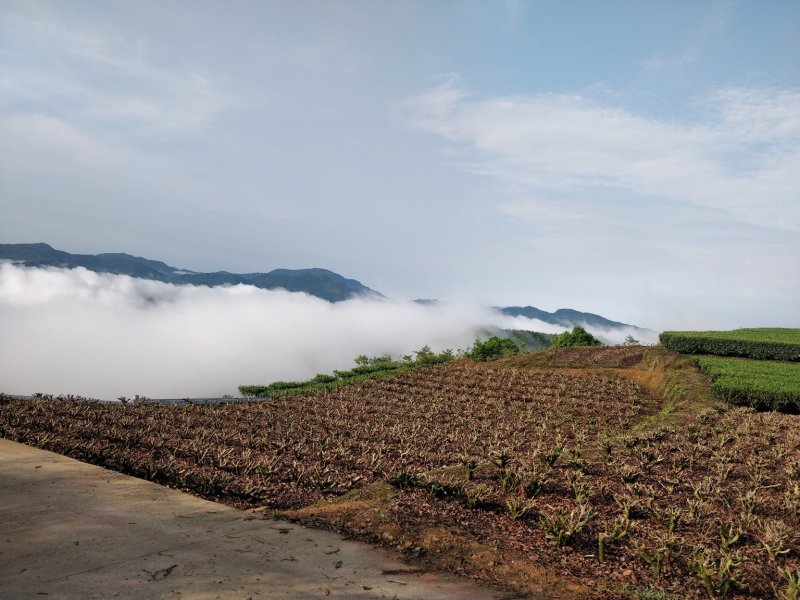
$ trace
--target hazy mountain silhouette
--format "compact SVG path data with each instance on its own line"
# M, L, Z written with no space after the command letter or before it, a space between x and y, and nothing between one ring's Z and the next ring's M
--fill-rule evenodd
M353 279L349 279L329 270L320 268L300 269L278 269L265 273L236 274L224 271L208 273L197 272L176 268L159 261L151 260L122 253L107 253L95 255L73 254L55 249L44 243L28 244L0 244L0 259L7 259L26 266L71 268L82 267L94 272L119 274L176 284L185 284L209 286L248 284L264 289L283 289L294 292L304 292L332 302L340 301L360 296L382 297L382 295Z
M497 308L502 312L510 316L519 316L536 319L556 325L561 325L565 327L573 327L577 325L587 325L600 328L609 328L632 327L634 326L611 320L596 314L590 313L564 308L559 309L551 313L532 306L520 307L516 306L508 307Z
M74 254L58 250L45 243L27 244L0 244L0 260L6 259L25 266L70 268L83 267L93 272L120 274L170 283L209 286L248 284L264 289L283 289L294 292L304 292L331 302L337 302L356 297L369 297L384 298L382 294L365 286L359 282L323 268L297 269L277 269L264 273L251 273L241 274L224 271L205 273L176 268L160 261L152 260L121 253L107 253L94 255ZM610 329L635 327L594 314L563 308L551 313L532 306L495 307L506 315L527 317L568 328L581 325ZM416 303L426 306L447 304L435 299L417 299Z

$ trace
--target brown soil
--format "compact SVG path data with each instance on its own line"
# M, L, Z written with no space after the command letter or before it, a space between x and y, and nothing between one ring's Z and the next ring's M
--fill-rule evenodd
M482 543L466 532L435 520L435 513L421 514L417 511L403 510L403 502L393 502L399 495L403 495L406 503L412 498L418 510L420 502L426 502L425 494L390 491L385 496L364 500L343 499L280 513L285 518L308 526L335 530L350 537L395 548L413 568L446 572L469 577L512 593L509 598L522 597L568 599L608 596L596 590L594 582L588 585L578 579L532 563L527 553L505 549L498 545Z
M744 598L771 597L781 580L780 569L800 569L800 417L725 407L711 396L707 381L682 359L661 349L627 348L569 349L526 355L490 364L458 361L313 395L234 405L101 405L83 402L9 402L0 413L0 435L129 472L238 506L266 506L291 519L397 549L415 566L462 574L513 592L539 598L704 597L707 593L696 572L706 569L716 592L726 585ZM598 560L598 536L612 532L617 522L628 534L608 545L605 563ZM583 514L587 521L568 534L565 527ZM727 555L734 559L729 573L719 571Z
M575 367L579 368L592 367L627 368L634 367L642 361L649 348L642 346L623 346L609 347L604 346L600 347L575 347L551 349L544 352L522 353L505 360L508 365L526 368L535 367Z

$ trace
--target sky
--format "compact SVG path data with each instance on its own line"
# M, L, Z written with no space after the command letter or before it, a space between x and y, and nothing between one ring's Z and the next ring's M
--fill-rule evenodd
M44 242L73 253L126 252L198 271L264 272L276 268L327 267L396 299L435 298L489 305L532 305L548 310L569 307L654 329L800 325L800 4L795 1L615 1L399 2L377 1L95 1L49 2L0 0L0 243Z

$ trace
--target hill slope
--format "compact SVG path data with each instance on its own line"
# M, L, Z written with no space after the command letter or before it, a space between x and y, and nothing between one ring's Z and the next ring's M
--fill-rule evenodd
M634 327L631 325L611 320L596 314L590 313L564 308L559 309L551 313L532 306L519 307L519 306L506 307L498 308L502 313L511 316L520 316L528 318L535 319L556 325L560 325L566 327L573 327L577 325L588 325L593 327L606 328Z

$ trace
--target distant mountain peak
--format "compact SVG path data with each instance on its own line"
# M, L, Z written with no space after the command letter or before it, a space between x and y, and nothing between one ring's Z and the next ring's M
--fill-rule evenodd
M413 300L414 303L425 306L436 306L442 304L442 301L436 299L421 298Z
M365 286L357 280L348 278L327 269L317 267L308 269L275 269L267 273L256 273L240 274L223 271L212 273L204 273L175 268L161 261L152 260L123 253L103 253L95 255L72 254L52 248L49 244L39 242L28 244L0 244L0 259L6 259L31 267L58 267L73 268L82 267L95 272L119 274L176 284L213 286L244 284L266 289L285 289L292 292L303 292L333 302L345 300L356 297L383 297L380 293Z
M56 249L44 242L24 244L0 244L0 258L33 267L85 268L94 272L118 274L176 284L215 287L215 286L245 284L264 289L284 289L291 292L302 292L333 302L362 297L371 298L385 298L382 294L367 287L358 281L321 267L298 269L277 268L265 273L260 272L240 274L224 271L206 273L176 268L163 262L135 256L125 253L73 254ZM520 316L542 321L569 329L577 325L586 325L597 328L614 329L634 326L608 319L597 314L578 311L570 308L561 308L551 313L529 305L525 306L494 307L499 311L510 316ZM413 301L418 305L432 307L446 307L448 302L422 298Z
M532 306L512 306L497 308L503 313L510 316L520 316L570 328L579 325L589 325L594 327L607 328L634 327L628 324L610 320L597 314L578 311L573 309L565 308L560 308L551 313Z

